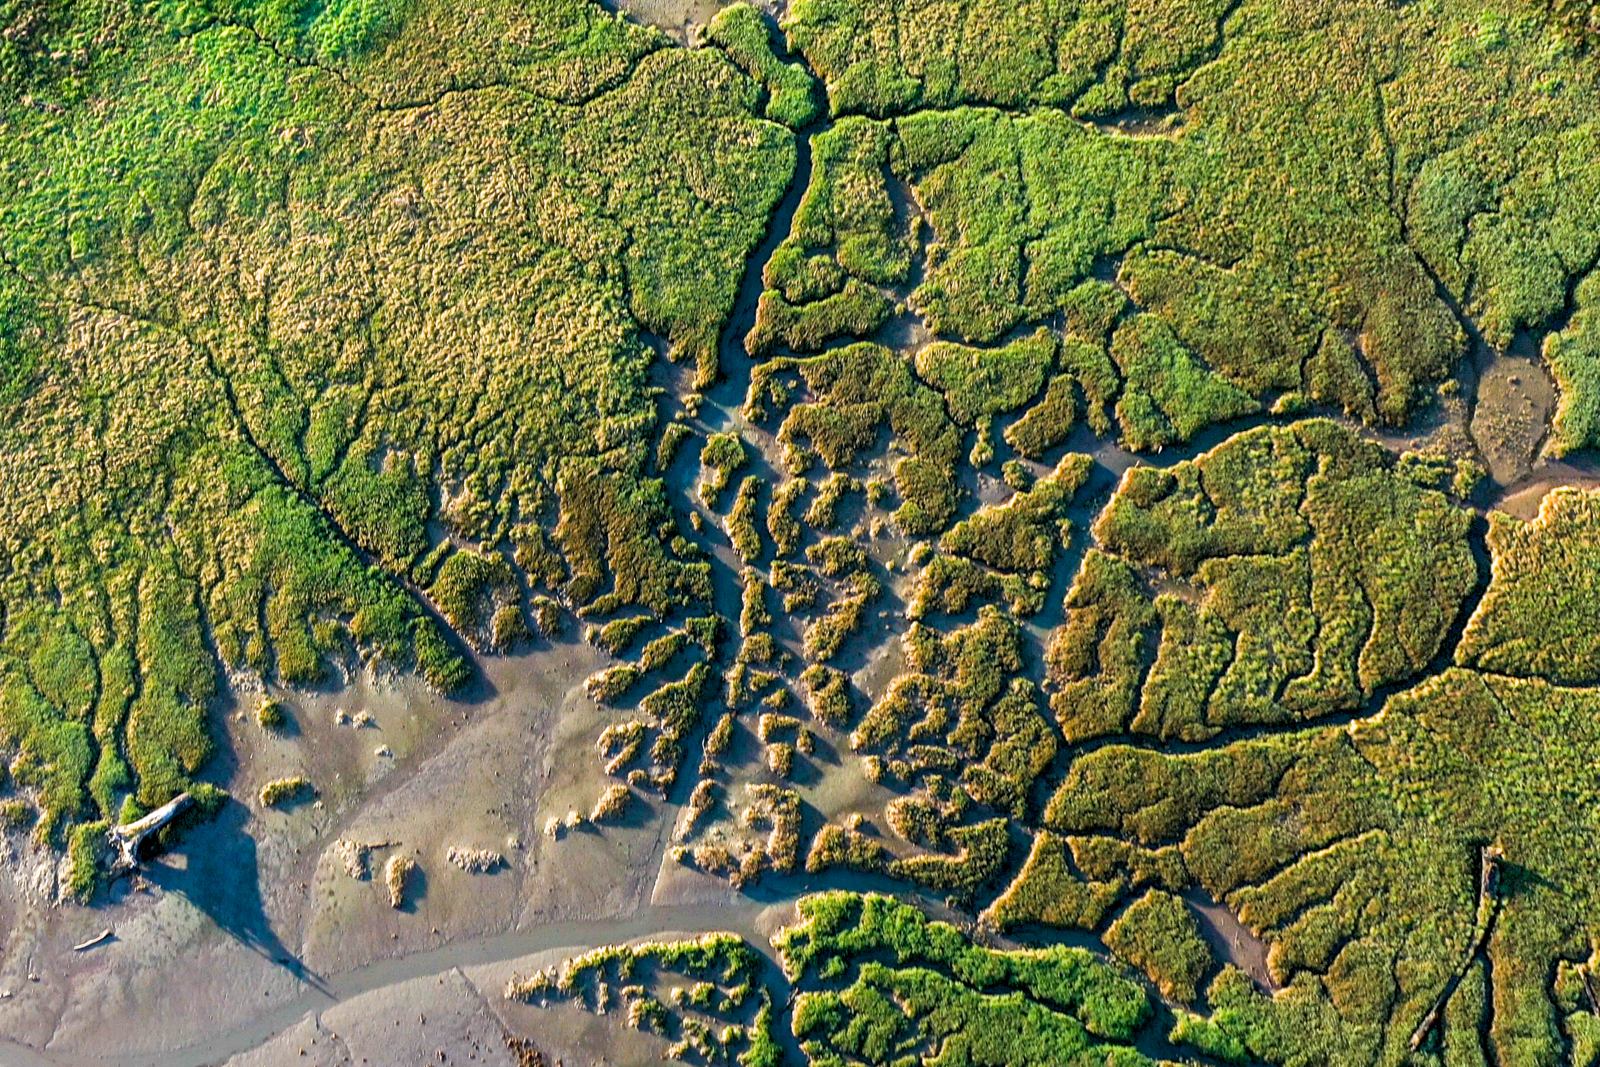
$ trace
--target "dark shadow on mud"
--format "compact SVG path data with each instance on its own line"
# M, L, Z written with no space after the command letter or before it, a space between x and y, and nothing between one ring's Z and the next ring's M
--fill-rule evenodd
M412 867L405 880L403 899L397 910L404 914L416 914L420 902L425 899L428 891L429 881L426 871L420 864Z
M229 800L213 820L186 833L181 846L188 861L186 869L178 869L157 863L145 867L145 877L162 891L181 895L243 946L288 971L297 980L330 997L334 994L322 977L305 966L272 930L261 896L256 842L243 829L249 813L242 804Z

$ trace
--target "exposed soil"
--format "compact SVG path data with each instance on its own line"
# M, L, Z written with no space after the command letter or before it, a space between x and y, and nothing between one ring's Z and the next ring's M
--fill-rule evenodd
M621 13L635 20L665 31L680 44L691 43L696 28L705 26L723 5L715 0L601 0L603 6L612 11Z
M1272 979L1267 963L1268 946L1241 922L1229 908L1215 901L1201 889L1193 888L1182 895L1199 917L1202 935L1210 946L1215 958L1220 962L1234 965L1246 974L1264 991L1273 991L1278 988Z
M1481 368L1470 432L1489 469L1491 478L1500 486L1509 486L1527 477L1531 471L1555 406L1556 392L1554 384L1544 366L1533 357L1509 354L1493 354Z

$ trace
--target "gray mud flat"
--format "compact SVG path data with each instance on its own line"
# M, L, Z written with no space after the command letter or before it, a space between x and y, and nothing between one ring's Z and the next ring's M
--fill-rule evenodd
M600 945L691 931L732 930L762 946L787 912L748 900L691 907L644 907L627 916L551 924L453 944L430 951L384 960L333 977L300 983L293 992L253 1019L181 1048L128 1055L42 1052L0 1042L0 1065L82 1067L113 1064L123 1067L198 1067L225 1062L238 1067L301 1062L298 1049L305 1047L311 1064L417 1064L436 1061L441 1048L453 1063L474 1051L478 1063L516 1062L486 1057L491 1049L503 1049L507 1031L495 1021L508 1007L500 994L509 975ZM516 1026L539 1043L540 1015L530 1015L528 1027Z
M1236 966L1246 974L1264 991L1273 992L1278 988L1271 975L1267 962L1268 946L1241 922L1228 907L1213 900L1202 889L1194 888L1182 895L1199 916L1202 935L1210 946L1217 960Z
M681 44L690 43L693 28L705 26L723 5L715 0L603 0L604 7L637 21L661 29Z
M590 806L605 783L592 743L603 713L583 696L582 681L605 657L583 642L571 640L537 652L486 662L484 690L471 702L443 701L410 680L361 680L337 694L294 697L298 744L263 737L253 722L227 722L234 774L224 783L235 798L218 819L187 834L179 849L148 864L143 889L124 879L94 908L49 908L8 880L0 888L7 910L29 918L7 926L0 1010L0 1063L208 1065L260 1043L306 1015L364 991L478 961L520 955L552 945L598 943L660 926L638 912L653 880L660 841L673 810L647 811L633 824L596 831L546 857L542 823L548 812ZM308 774L319 796L284 810L261 809L253 793L261 779L292 772ZM414 856L421 869L401 910L390 907L380 879L383 858L398 849ZM397 843L373 855L374 877L358 881L345 873L332 848L339 838ZM445 861L449 846L493 849L506 855L506 865L491 874L468 874ZM335 705L372 712L371 726L335 725ZM71 948L109 926L116 938L81 953ZM733 914L725 908L701 917L708 926Z
M1506 354L1493 356L1481 370L1471 428L1471 434L1496 483L1508 486L1528 476L1532 469L1539 445L1545 437L1556 399L1555 386L1543 364L1535 359Z

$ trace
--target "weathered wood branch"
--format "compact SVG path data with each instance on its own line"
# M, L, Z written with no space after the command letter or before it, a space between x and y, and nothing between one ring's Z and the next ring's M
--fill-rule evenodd
M73 952L82 952L113 939L114 934L112 928L107 928L97 935L71 947Z
M113 872L137 870L139 866L137 855L140 846L145 838L158 831L195 803L191 793L183 792L164 805L137 820L111 828L107 833L107 841L119 853L111 868Z

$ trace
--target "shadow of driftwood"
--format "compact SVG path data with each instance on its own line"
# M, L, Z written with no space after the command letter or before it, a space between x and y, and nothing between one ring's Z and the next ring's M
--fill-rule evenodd
M248 814L244 806L230 799L213 820L186 833L181 846L189 861L183 870L156 863L145 867L145 877L163 891L182 895L239 943L288 971L296 979L321 992L333 995L325 981L301 962L271 928L261 896L256 842L243 830Z

